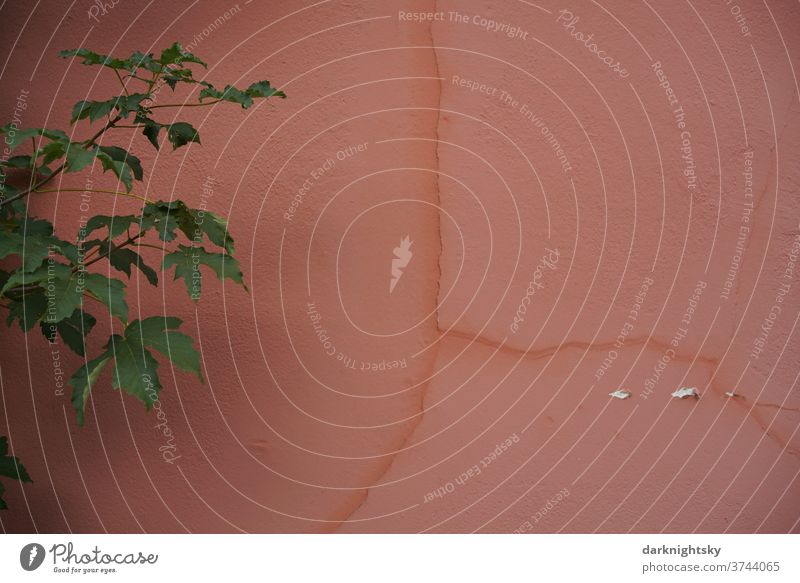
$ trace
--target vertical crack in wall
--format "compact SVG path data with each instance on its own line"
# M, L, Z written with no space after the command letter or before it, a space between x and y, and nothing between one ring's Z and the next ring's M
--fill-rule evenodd
M433 314L435 334L440 337L442 333L439 316L439 309L441 297L441 288L443 249L441 199L441 191L439 147L443 82L440 76L440 68L433 33L433 21L428 28L430 46L433 56L434 74L439 80L434 131L434 165L435 179L433 193L433 203L437 209L436 230L436 241L438 241L438 249L434 279L435 285ZM436 369L439 342L437 337L432 350L431 365L427 383L419 389L418 410L416 418L394 452L378 470L370 482L360 493L354 504L348 504L352 509L344 509L344 518L332 520L332 527L328 530L333 533L343 527L367 502L370 490L382 481L391 469L396 459L411 442L414 435L422 423L425 411L425 398ZM432 13L437 11L437 0L433 0Z

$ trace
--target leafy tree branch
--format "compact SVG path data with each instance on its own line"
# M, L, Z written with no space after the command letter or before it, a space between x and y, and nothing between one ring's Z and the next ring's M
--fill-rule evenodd
M83 48L60 52L61 57L112 71L121 88L121 94L102 100L83 99L73 105L70 123L102 124L86 140L74 140L62 130L51 128L19 128L11 123L0 127L0 134L13 155L0 161L0 261L0 305L7 310L6 324L33 334L36 327L49 343L61 341L84 360L69 379L78 425L83 425L93 390L108 375L112 389L122 390L151 408L162 388L158 373L160 358L203 381L198 354L191 337L180 331L182 320L171 316L153 316L130 322L126 281L137 271L153 286L159 286L159 273L172 270L174 279L182 279L192 301L199 301L205 273L211 272L221 281L229 279L247 289L226 219L207 210L192 208L182 200L160 201L133 193L134 182L143 182L145 170L138 156L112 142L118 131L136 129L157 150L168 141L174 150L201 141L198 131L187 121L160 121L154 116L159 109L211 106L227 102L249 108L257 99L286 97L284 93L262 80L240 89L228 84L221 90L204 79L196 79L194 67L208 68L202 60L175 43L156 55L135 52L126 58L105 55ZM132 214L91 216L74 237L59 237L50 221L29 215L26 196L79 192L101 193L135 200L138 207ZM112 190L52 186L55 177L89 170L96 164L116 177L118 186ZM99 308L120 324L96 355L88 356L87 340L98 320L88 308ZM7 439L0 436L0 476L30 482L30 477L16 458L7 455ZM174 91L180 85L196 93L197 102L154 104L155 95L165 85ZM139 253L142 247L161 251L160 265L150 267ZM27 187L16 187L7 181L9 171L26 176ZM87 269L103 261L110 267L101 273ZM0 482L0 508L4 508L3 487Z

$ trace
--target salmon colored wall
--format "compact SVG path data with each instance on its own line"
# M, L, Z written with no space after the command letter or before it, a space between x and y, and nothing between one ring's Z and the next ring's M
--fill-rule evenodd
M83 430L76 426L68 392L57 394L50 349L42 337L2 329L0 427L36 482L23 488L6 482L9 506L0 519L6 532L420 532L692 532L798 532L800 459L797 319L800 312L798 197L800 6L790 1L586 2L455 0L276 2L265 0L90 3L47 0L36 5L7 3L3 6L0 116L11 120L19 94L28 91L22 125L63 127L74 101L116 92L114 77L57 58L60 49L84 46L112 54L159 49L177 39L211 64L206 79L218 84L268 79L290 96L242 110L232 104L185 109L178 115L199 128L203 146L155 153L139 135L128 145L145 163L147 196L198 203L204 183L214 182L208 208L228 216L250 289L208 281L197 309L170 277L157 289L134 277L128 287L133 312L180 314L202 353L206 385L162 362L164 426L135 400L98 386ZM81 217L79 194L31 200L33 211L53 221L61 237L71 238ZM393 251L407 235L412 255L390 294ZM94 195L89 213L134 212L136 206ZM94 349L116 322L100 316ZM669 397L683 386L697 387L700 400ZM61 349L63 369L71 373L81 360ZM608 397L620 387L633 393L626 401ZM289 219L287 211L305 182L305 192ZM440 14L435 20L416 21L409 14ZM607 67L587 44L615 61ZM767 338L763 353L753 354L759 337ZM158 264L158 251L147 249L146 259ZM84 189L84 177L63 181ZM95 187L110 179L94 174ZM509 26L492 31L489 20Z

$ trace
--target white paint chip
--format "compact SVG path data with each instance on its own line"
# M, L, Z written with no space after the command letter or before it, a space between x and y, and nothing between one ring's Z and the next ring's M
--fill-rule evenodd
M621 389L619 389L609 393L609 396L622 400L627 399L631 397L631 393L628 391Z
M688 397L699 398L699 394L695 387L683 387L671 393L671 397L683 399Z

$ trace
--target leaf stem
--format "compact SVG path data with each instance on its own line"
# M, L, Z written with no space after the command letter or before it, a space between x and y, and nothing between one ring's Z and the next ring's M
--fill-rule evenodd
M83 257L84 264L87 259L91 257L95 254L100 251L100 247L98 246L93 249L87 254Z
M138 242L136 247L146 247L156 249L163 251L164 251L168 250L163 246L162 246L151 244Z
M222 99L218 99L207 102L196 103L180 104L170 104L152 105L149 109L161 108L170 107L180 107L178 108L187 107L196 107L212 105L218 103L222 101Z
M113 69L119 81L126 96L129 96L129 94L126 87L124 82L118 70L117 69Z

